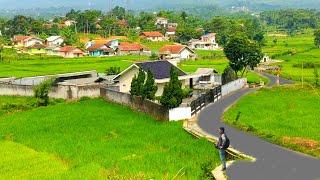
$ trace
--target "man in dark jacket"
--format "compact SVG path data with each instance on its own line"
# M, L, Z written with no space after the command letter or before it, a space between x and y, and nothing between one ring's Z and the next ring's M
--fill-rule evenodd
M224 127L220 127L219 130L219 140L216 146L216 147L219 151L219 155L222 163L222 171L225 171L226 169L226 150L228 145L226 144L228 143L227 140L227 136L225 135L225 131Z

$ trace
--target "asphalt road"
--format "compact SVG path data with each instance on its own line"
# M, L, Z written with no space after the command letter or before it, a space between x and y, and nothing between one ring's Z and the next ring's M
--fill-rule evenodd
M242 96L256 90L246 88L248 89L243 89L223 98L219 101L210 105L199 114L198 121L198 125L205 131L213 135L218 136L217 129L222 126L226 128L226 132L231 141L231 145L236 149L241 151L256 158L256 162L238 161L227 169L227 176L232 180L316 180L320 180L320 160L297 152L292 151L270 143L255 136L231 127L220 121L221 120L224 110L231 105ZM270 79L269 86L273 86L276 81L275 77L267 74L262 74ZM291 81L280 79L280 84L284 84L291 83Z

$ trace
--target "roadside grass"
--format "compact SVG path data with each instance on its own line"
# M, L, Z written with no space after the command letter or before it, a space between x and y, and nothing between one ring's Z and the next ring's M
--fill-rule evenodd
M320 158L320 138L319 133L320 125L319 123L320 113L319 109L320 105L320 90L304 87L297 85L293 85L289 86L283 86L270 89L262 89L255 93L250 94L242 98L224 114L224 120L228 123L241 129L255 134L272 142L283 146L315 156Z
M11 176L27 178L33 178L33 172L38 172L41 177L43 171L49 171L48 178L70 178L103 179L107 178L118 179L203 179L204 169L213 169L219 164L218 155L212 144L203 139L197 139L183 130L180 123L159 122L147 115L133 111L127 107L107 102L101 99L93 99L70 103L63 103L52 106L34 109L29 111L16 113L0 117L0 136L1 140L0 157L0 167L10 161L10 171L0 171L0 178ZM38 157L26 162L24 158L33 157ZM12 147L18 153L11 154Z
M27 60L23 60L7 61L5 60L0 62L0 77L21 77L36 76L53 74L74 72L92 70L96 70L99 72L104 72L107 68L115 66L120 67L122 71L136 61L143 61L149 58L146 56L129 55L127 56L99 57L87 57L70 59L56 58L52 57L48 59L39 59Z

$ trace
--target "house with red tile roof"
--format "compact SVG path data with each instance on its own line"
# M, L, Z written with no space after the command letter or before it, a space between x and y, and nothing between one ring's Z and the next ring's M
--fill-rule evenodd
M161 59L171 60L172 59L182 60L187 59L191 59L196 57L196 56L195 52L188 47L184 45L166 45L161 48L160 47L159 54Z
M152 41L163 41L167 40L165 36L160 32L156 31L152 31L154 32L142 32L140 38L145 39Z
M107 45L107 43L94 43L94 44L87 48L87 50L90 56L98 57L99 56L106 56L113 55L115 54L115 50Z
M84 53L81 49L71 46L65 46L63 47L62 47L58 49L58 54L56 54L65 58L83 57Z
M12 42L13 42L15 46L22 47L28 47L32 46L36 44L43 44L43 40L39 38L31 36L15 35L12 40Z
M122 55L131 54L146 55L150 56L151 54L151 50L146 47L140 44L136 43L124 42L120 42L117 50L117 54Z

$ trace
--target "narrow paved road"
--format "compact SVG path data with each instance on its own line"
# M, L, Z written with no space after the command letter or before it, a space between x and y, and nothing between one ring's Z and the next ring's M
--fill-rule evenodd
M221 122L221 120L224 110L231 105L242 96L256 90L250 89L243 89L229 96L223 98L219 101L210 105L199 114L198 121L198 125L205 131L213 135L217 136L217 128L222 126L226 127L226 132L231 141L231 145L235 148L249 155L254 156L257 160L254 162L239 161L237 162L227 169L227 175L232 180L320 180L320 160L300 153L294 152L276 145L272 144L252 135L231 127ZM267 74L262 74L270 79L269 86L273 85L276 81L275 77ZM284 84L291 83L291 81L280 79L280 84Z

